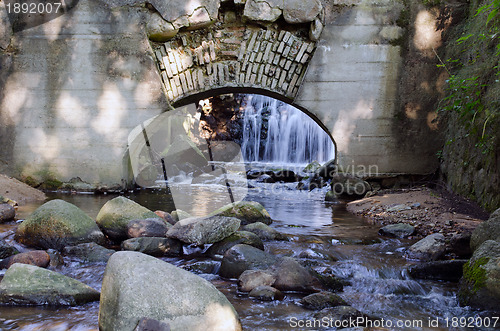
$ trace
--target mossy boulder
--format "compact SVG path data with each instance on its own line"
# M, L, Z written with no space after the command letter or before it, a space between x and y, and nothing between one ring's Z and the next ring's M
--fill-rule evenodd
M272 219L267 211L260 203L251 201L239 201L222 207L212 213L211 215L225 216L230 217L235 217L241 220L241 225L246 225L251 223L260 222L269 225L272 223Z
M156 219L163 220L152 211L127 198L120 196L109 201L102 207L97 216L96 221L98 225L107 237L115 241L119 241L128 239L128 225L130 221L138 219Z
M0 223L1 223L13 220L15 216L15 208L9 204L7 203L0 203ZM3 198L2 196L2 199L0 199L1 201Z
M195 217L184 219L178 222L169 229L167 233L167 237L177 239L185 243L190 244L202 245L215 243L221 241L236 232L240 226L240 220L234 217L214 216L201 218Z
M177 256L182 254L182 243L176 239L159 237L141 237L139 238L133 238L123 241L121 245L122 250L140 252L148 255L157 256Z
M257 222L246 225L242 229L242 230L254 233L256 235L262 240L288 240L288 237L267 225L261 222Z
M482 309L498 309L498 302L500 302L500 242L491 240L487 240L475 251L471 259L464 265L463 276L460 282L458 297L461 305Z
M28 246L37 247L47 249L52 248L60 250L65 246L75 245L80 243L91 242L103 243L104 239L104 235L99 229L94 220L73 204L58 199L49 201L38 208L18 226L15 236L16 240Z
M31 265L15 263L6 272L0 284L0 304L17 305L42 305L73 306L99 300L99 292L92 288L76 280L52 271Z
M302 171L306 173L313 173L317 171L321 166L321 164L317 161L315 160L307 165Z

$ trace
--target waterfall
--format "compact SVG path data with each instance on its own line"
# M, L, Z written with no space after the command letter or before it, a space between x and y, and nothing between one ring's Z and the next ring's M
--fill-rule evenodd
M260 95L248 95L243 117L243 136L242 149L245 162L265 162L291 164L306 164L315 160L322 163L334 158L335 152L333 142L327 133L305 113L294 107L272 98Z

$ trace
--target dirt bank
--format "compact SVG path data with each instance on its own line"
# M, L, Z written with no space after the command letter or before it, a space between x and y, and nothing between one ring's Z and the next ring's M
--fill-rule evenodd
M433 233L442 233L446 236L462 233L470 233L479 223L488 218L488 214L472 203L445 191L432 190L426 187L411 188L394 191L379 191L377 195L348 203L347 210L358 215L366 217L372 222L382 225L401 223L414 225L417 231L415 238L423 237Z
M45 200L47 198L44 193L23 183L16 179L0 174L0 195L15 201L20 205L23 205L29 202Z

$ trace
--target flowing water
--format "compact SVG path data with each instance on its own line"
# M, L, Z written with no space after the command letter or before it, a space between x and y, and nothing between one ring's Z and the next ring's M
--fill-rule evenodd
M295 184L267 184L251 181L247 199L257 201L264 205L274 220L273 227L290 236L290 242L275 241L265 242L266 250L280 256L291 256L304 261L320 272L330 267L336 275L350 281L340 295L351 305L366 314L386 320L414 323L408 330L427 330L429 321L438 318L441 323L440 329L460 329L448 327L444 324L446 318L474 316L478 313L459 307L456 298L456 284L413 280L406 275L405 269L411 264L402 257L404 248L412 243L405 240L380 238L377 233L378 227L370 224L363 219L347 213L343 203L324 203L325 192L317 189L310 192L293 190ZM221 279L216 273L219 263L203 258L198 250L186 250L184 257L162 259L185 269L193 270L211 282L228 297L239 313L243 327L247 330L289 330L299 320L312 320L314 312L303 308L298 303L303 294L287 292L284 301L262 302L251 299L245 294L238 292L235 280ZM0 330L97 330L98 302L72 308L18 307L0 307ZM95 288L100 289L105 263L85 263L75 258L64 257L66 265L57 271L82 281ZM187 211L195 215L202 215L211 203L214 190L224 189L223 185L215 184L207 185L183 183L195 201ZM94 219L101 207L112 195L76 195L54 195L50 198L62 198L84 209ZM174 208L171 198L163 192L144 191L139 193L131 193L127 196L154 210L159 209L170 211ZM1 225L0 232L13 244L12 231L15 224ZM37 204L20 207L19 214L21 218L32 212ZM208 263L212 268L199 268ZM393 327L388 329L398 330L403 328Z
M306 114L292 106L272 98L260 95L247 95L247 100L244 112L242 153L245 161L252 162L297 163L308 163L314 160L323 163L334 158L335 154L335 148L329 135L315 122Z

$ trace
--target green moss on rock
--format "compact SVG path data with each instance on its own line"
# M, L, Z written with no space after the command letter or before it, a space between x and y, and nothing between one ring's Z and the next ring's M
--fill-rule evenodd
M486 270L481 267L489 262L490 259L486 257L482 257L471 264L469 260L464 266L464 274L463 276L465 281L469 282L472 286L470 287L472 293L476 293L480 289L484 287L486 282Z

